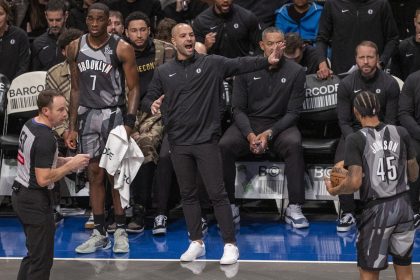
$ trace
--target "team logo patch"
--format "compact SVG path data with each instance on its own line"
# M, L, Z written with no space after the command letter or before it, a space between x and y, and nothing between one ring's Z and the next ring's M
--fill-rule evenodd
M201 72L201 68L197 68L196 71L197 74L200 74Z
M16 41L14 40L16 39L11 39L10 42L11 45L14 45Z
M238 29L239 28L239 24L237 23L235 23L234 26L235 29Z
M372 15L373 14L373 10L371 9L369 9L368 12L368 14Z
M286 78L282 78L281 81L282 83L286 83Z
M109 48L111 47L107 46L106 46L104 51L106 55L107 54L113 55L111 54L113 54L113 50Z
M376 93L379 94L381 93L381 89L376 89Z

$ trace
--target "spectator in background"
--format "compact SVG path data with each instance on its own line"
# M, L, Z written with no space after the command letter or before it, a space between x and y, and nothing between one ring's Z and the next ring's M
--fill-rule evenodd
M170 18L165 18L161 20L157 26L155 36L156 39L161 40L166 42L171 43L171 32L172 28L178 23L176 21Z
M45 32L48 26L47 21L45 15L45 11L48 0L30 0L30 5L20 27L27 32L30 39L36 38Z
M32 45L31 54L32 58L31 67L31 71L45 71L64 60L61 50L57 47L57 40L59 36L65 29L65 25L68 15L68 14L64 0L50 0L47 5L45 15L49 27L47 31L35 39Z
M317 47L321 55L326 58L328 46L332 47L331 69L335 74L339 74L347 72L355 65L354 51L357 45L364 40L368 40L374 42L378 47L380 57L378 62L382 69L386 66L397 47L399 35L388 0L372 0L368 1L354 0L335 0L325 2L324 9L319 22L319 30L317 38ZM330 70L324 65L320 65L319 77L325 78L332 74Z
M256 16L249 11L235 4L232 4L233 0L214 0L214 6L210 7L196 17L193 23L193 28L198 42L204 43L209 54L216 54L231 58L246 56L253 53L257 49L260 36L260 27Z
M259 20L260 25L262 30L270 26L273 26L275 22L275 15L274 11L285 4L290 0L257 0L259 1L251 0L235 0L235 4L236 4L250 11L256 15Z
M389 0L399 32L400 39L402 40L406 38L415 34L415 31L412 24L412 16L413 12L420 7L420 0Z
M203 11L208 8L211 4L213 0L174 0L170 1L161 1L162 5L162 9L164 12L166 17L170 18L174 20L178 23L191 23L196 17L198 15Z
M83 1L78 1L78 2L75 7L73 7L70 11L69 17L67 23L69 27L72 27L84 31L82 32L86 32L88 31L86 23L87 10L93 3L97 2L101 2L102 1L94 0L81 0Z
M109 6L111 10L121 11L124 19L132 12L136 11L140 11L146 14L150 18L151 22L152 31L154 31L159 21L164 18L164 14L162 10L160 0L110 0Z
M285 41L286 47L284 51L284 55L286 58L294 60L297 63L304 67L306 74L316 74L319 68L319 66L322 62L326 63L316 50L315 48L309 45L305 45L299 34L295 33L289 33L285 35Z
M315 43L318 30L318 26L323 7L315 3L312 3L308 0L293 0L293 2L285 5L276 11L276 19L275 26L281 30L285 33L295 32L299 34L303 41L308 42L311 44Z
M118 11L112 11L111 9L110 14L110 23L107 28L107 32L110 33L116 34L120 36L122 36L124 32L124 20L121 13Z
M420 69L420 7L416 9L414 20L415 34L399 43L398 50L393 57L391 67L391 74L395 75L404 81L410 74Z
M27 35L22 29L11 25L11 12L10 7L5 0L0 0L0 73L3 74L11 81L16 77L28 71L30 60L30 47Z

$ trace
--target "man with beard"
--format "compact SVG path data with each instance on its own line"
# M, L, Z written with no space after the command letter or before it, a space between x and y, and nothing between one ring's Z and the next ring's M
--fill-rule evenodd
M130 136L134 127L140 94L138 77L136 69L134 49L117 35L107 33L107 27L109 23L109 9L105 4L95 3L89 7L86 22L89 32L70 44L68 53L71 75L71 88L69 114L69 130L66 137L66 146L72 149L78 148L80 152L90 154L91 158L87 171L90 190L90 195L95 227L92 234L88 240L76 248L77 253L91 253L99 249L109 249L111 244L105 229L104 205L105 201L105 188L104 183L106 172L103 168L99 167L99 161L111 130L120 125L124 125L127 135ZM114 234L114 241L113 252L118 253L127 253L129 249L127 234L125 230L125 216L122 207L118 190L112 189L113 201L116 224L117 228ZM127 105L125 89L127 85L128 90L127 94L128 100Z
M144 154L145 159L131 185L134 203L133 210L133 217L127 228L128 232L138 233L144 231L144 223L145 209L150 206L150 199L155 169L159 158L158 149L162 140L163 128L160 114L153 115L139 110L137 114L137 121L132 136ZM170 44L150 37L151 30L150 21L147 15L141 12L133 12L125 19L125 34L135 51L137 70L141 86L140 93L140 101L144 98L148 86L153 77L153 73L158 66L174 58L175 54L175 48Z
M193 24L194 33L196 34L198 42L204 43L209 54L216 54L231 58L246 56L254 53L258 48L258 44L261 30L256 17L253 13L233 3L233 0L215 0L214 5L210 7L197 16Z
M122 14L118 11L112 11L111 9L110 14L110 23L107 28L107 32L110 33L116 34L120 36L122 36L124 32L124 26Z
M398 101L400 90L397 81L391 76L378 68L379 55L377 45L370 41L363 41L356 47L355 60L359 69L355 71L342 80L338 86L337 99L337 108L339 124L342 136L337 147L334 161L337 166L343 166L346 139L352 133L360 129L360 124L353 114L353 102L355 97L359 92L368 90L377 95L380 105L379 119L386 124L394 124L397 122L398 106ZM339 219L337 225L337 231L342 232L346 232L356 225L355 216L355 204L353 194L344 194L339 196L341 209Z
M64 0L50 0L46 7L45 15L48 25L48 30L43 34L35 39L33 43L31 52L32 56L31 71L45 71L57 64L62 62L65 58L62 54L60 49L57 45L57 41L58 37L66 27L65 26L68 14Z
M156 114L162 105L162 113L171 151L171 157L180 188L183 208L191 243L187 251L181 256L180 260L188 262L206 254L202 236L200 203L198 198L197 171L201 175L203 182L213 206L215 216L220 227L222 237L225 244L224 253L220 261L221 264L231 264L236 263L239 257L239 251L236 244L232 215L226 191L224 187L221 154L217 144L221 131L221 122L219 109L222 92L221 84L225 77L257 70L278 63L282 44L268 58L260 57L246 57L231 59L215 55L202 55L195 52L195 37L191 26L184 24L177 24L172 31L172 41L177 50L176 59L167 63L156 69L146 97L142 100L142 108Z

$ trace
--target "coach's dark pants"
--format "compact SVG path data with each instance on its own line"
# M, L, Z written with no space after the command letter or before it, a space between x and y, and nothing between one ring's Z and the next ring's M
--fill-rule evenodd
M171 146L171 157L179 186L182 200L183 210L191 240L197 240L202 239L201 218L201 209L199 199L199 188L197 182L197 171L201 176L205 187L214 209L214 213L221 230L222 236L225 243L232 243L236 242L234 231L233 219L229 202L223 181L223 177L222 162L219 148L216 142L207 143L187 146Z
M343 213L354 213L356 209L355 201L354 198L354 194L345 194L343 195L339 195L340 208ZM339 143L336 150L334 161L334 163L336 163L340 161L343 161L345 156L345 140L344 136L341 136Z
M28 251L27 256L23 258L17 278L19 280L44 280L49 279L50 273L53 263L55 226L52 208L52 198L51 193L48 189L42 190L34 190L21 186L19 191L13 191L12 200L14 210L23 226L26 239L26 246Z
M303 150L301 142L301 135L297 127L290 127L275 137L269 147L279 158L285 160L285 173L287 181L289 200L290 204L303 204L305 200L304 177L304 168ZM240 131L236 124L232 124L224 134L219 143L222 153L224 168L224 179L230 202L234 204L235 198L235 184L236 170L235 161L239 158L252 154L249 148L249 144L246 138ZM256 135L271 127L273 123L262 123L250 122Z

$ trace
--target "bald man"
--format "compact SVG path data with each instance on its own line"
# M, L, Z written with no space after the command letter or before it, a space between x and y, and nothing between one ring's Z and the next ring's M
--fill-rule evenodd
M224 78L265 68L278 63L282 45L269 57L246 57L230 59L221 56L200 54L194 49L196 41L191 25L179 24L172 29L172 42L177 50L176 59L167 63L156 69L146 97L142 101L143 110L150 111L155 114L162 108L163 119L167 131L171 152L171 157L180 187L183 208L191 243L188 249L181 257L181 261L192 261L199 257L205 255L205 246L202 239L201 222L201 211L198 196L198 187L196 183L196 173L200 174L213 206L215 215L220 227L225 245L220 264L235 264L240 255L236 243L231 209L223 181L223 175L221 155L217 144L220 137L221 127L220 121L219 106L222 95L222 83Z

